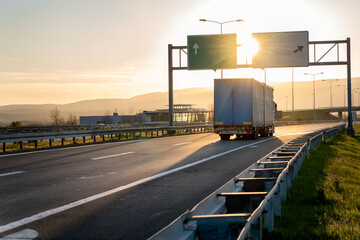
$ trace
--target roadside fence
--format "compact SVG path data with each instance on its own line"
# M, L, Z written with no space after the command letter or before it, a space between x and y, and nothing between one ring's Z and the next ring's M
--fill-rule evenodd
M88 143L95 143L100 141L113 140L124 140L148 137L156 137L168 135L197 133L204 132L213 132L213 125L193 125L191 126L159 127L131 128L115 128L111 127L97 128L90 128L85 126L71 127L61 127L27 128L22 129L21 131L17 129L10 130L7 127L6 133L4 128L2 129L3 133L0 136L0 145L2 142L2 151L7 153L7 144L17 144L18 146L15 151L23 150L24 146L24 143L32 143L34 149L38 149L39 145L39 142L44 143L46 148L53 147L55 141L59 141L62 147L66 144L65 140L70 140L70 144L78 144L79 138L83 144Z

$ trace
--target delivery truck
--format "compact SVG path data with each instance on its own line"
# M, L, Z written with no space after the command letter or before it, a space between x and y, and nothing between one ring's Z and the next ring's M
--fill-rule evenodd
M265 137L272 136L275 131L274 124L274 113L273 88L251 78L242 79L214 79L214 132L220 135L221 140L229 140L232 135L236 135L238 139L250 138L257 139L259 135Z

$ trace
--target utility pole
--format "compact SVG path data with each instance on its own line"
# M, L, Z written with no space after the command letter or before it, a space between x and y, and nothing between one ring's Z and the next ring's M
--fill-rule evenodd
M324 72L319 72L321 73L304 73L304 75L309 75L313 76L313 103L314 107L313 105L314 117L314 121L316 121L316 117L315 102L315 76L319 74L324 74Z

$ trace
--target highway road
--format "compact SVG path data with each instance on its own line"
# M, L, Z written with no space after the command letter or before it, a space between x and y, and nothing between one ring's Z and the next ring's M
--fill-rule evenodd
M28 235L30 239L38 235L37 239L146 239L164 227L181 214L196 204L263 156L285 143L304 134L336 125L336 123L315 124L277 127L274 137L260 138L256 140L240 140L221 141L216 134L207 133L110 143L5 155L0 155L0 239L15 233L23 236Z

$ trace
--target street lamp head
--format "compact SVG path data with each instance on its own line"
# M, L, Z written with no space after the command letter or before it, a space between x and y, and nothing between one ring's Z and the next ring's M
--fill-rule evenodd
M314 76L320 74L324 74L324 72L321 72L317 73L304 73L304 75L310 75Z
M224 22L220 22L212 20L206 19L199 19L199 21L204 22L211 22L216 23L222 25L227 23L236 22L241 22L245 20L240 19L232 20Z

